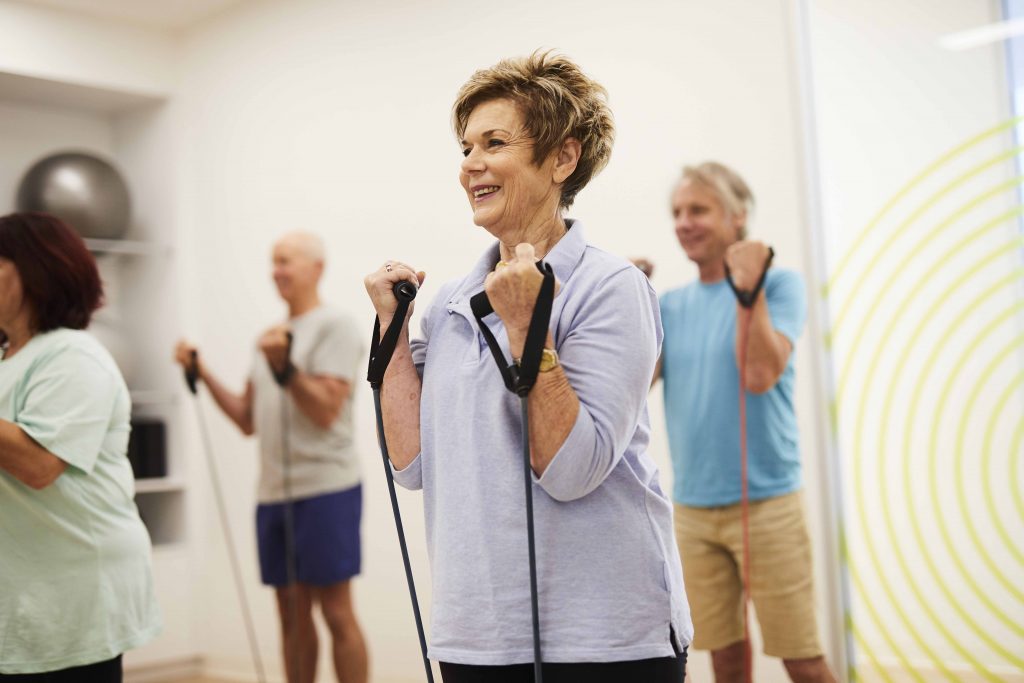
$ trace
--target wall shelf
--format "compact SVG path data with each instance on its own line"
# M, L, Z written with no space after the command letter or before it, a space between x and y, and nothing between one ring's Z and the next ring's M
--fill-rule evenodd
M103 85L70 82L10 71L0 71L0 92L4 92L3 99L22 103L75 109L105 114L113 113L141 106L157 104L168 99L168 94L163 92L131 90Z
M130 395L133 408L137 408L160 407L173 405L177 403L179 394L172 392L149 390L131 390Z
M168 245L140 241L126 240L114 240L85 238L84 242L90 251L98 255L107 254L137 256L166 256L171 254L172 250Z
M137 494L164 493L162 492L183 491L186 487L185 482L181 479L164 477L162 478L140 479L135 479L135 489Z
M184 542L184 503L185 489L183 485L179 488L143 491L139 491L135 501L141 517L149 532L154 547L166 544L178 544ZM142 482L136 481L136 487Z

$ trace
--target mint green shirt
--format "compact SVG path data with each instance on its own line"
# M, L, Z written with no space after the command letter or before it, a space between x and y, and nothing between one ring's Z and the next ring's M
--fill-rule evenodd
M34 336L13 358L0 361L0 419L14 423L44 448L70 465L50 486L36 491L0 469L0 673L9 674L51 671L108 660L155 637L162 625L153 590L150 541L134 502L134 480L126 454L131 406L128 391L112 357L94 338L82 331L60 329Z

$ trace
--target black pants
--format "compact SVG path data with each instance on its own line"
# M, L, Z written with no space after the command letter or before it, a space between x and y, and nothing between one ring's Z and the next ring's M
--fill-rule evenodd
M687 654L685 650L680 656L606 663L543 663L544 683L683 683ZM533 664L525 664L502 666L484 666L455 664L440 662L440 668L444 683L533 683Z
M113 659L89 665L48 672L32 674L0 674L0 680L4 683L122 683L122 659L120 655Z

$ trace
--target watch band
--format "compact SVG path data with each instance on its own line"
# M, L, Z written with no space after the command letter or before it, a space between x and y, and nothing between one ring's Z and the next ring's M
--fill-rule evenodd
M286 387L290 382L297 370L297 367L289 360L283 371L278 372L271 367L271 371L277 384L282 387Z

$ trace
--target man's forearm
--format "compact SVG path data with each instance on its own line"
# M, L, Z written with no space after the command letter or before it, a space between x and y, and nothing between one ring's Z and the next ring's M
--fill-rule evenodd
M769 390L776 384L788 361L789 350L773 327L769 312L766 296L762 290L751 309L747 310L737 306L737 316L749 315L749 325L747 333L746 356L746 379L745 388L754 393L763 393ZM737 337L740 333L739 325L737 326Z
M213 375L204 367L200 368L200 377L206 385L219 408L236 424L243 433L248 435L253 433L254 429L250 403L245 393L238 395L228 389Z
M350 394L350 390L347 383L340 380L331 380L311 375L296 369L287 386L289 392L299 410L320 427L326 429L336 420Z

